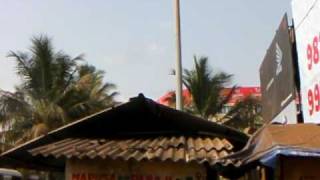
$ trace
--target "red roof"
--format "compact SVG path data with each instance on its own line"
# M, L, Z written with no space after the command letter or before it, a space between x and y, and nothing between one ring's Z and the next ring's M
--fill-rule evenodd
M245 97L252 96L259 98L261 98L261 91L260 87L238 87L233 94L229 102L228 101L228 105L232 105L231 106L245 98ZM156 101L159 103L168 106L170 106L170 100L174 99L175 93L174 91L171 91L162 96ZM191 103L192 99L190 92L186 89L184 89L183 92L183 97L184 103L185 105L189 105ZM232 88L224 88L221 93L223 96L227 96L230 92Z
M234 92L231 98L228 103L228 105L233 105L240 101L249 96L253 96L257 98L261 98L261 91L260 87L238 87ZM220 93L225 96L226 96L230 93L231 89L232 88L226 88Z
M175 97L175 92L173 91L169 91L169 92L162 96L157 100L157 102L163 105L170 106L170 101L174 99ZM190 92L186 89L184 89L182 93L184 104L187 105L191 104L192 98Z

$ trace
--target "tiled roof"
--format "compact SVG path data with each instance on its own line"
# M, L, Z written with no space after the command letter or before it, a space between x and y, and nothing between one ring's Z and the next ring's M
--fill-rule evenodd
M206 137L187 137L181 136L179 137L167 137L145 138L115 139L94 139L69 138L54 143L38 147L29 151L34 156L40 155L45 157L52 156L56 158L88 158L92 159L94 158L111 159L134 160L138 161L147 160L156 160L165 161L167 160L177 162L177 161L186 162L196 162L201 164L207 162L210 164L214 164L218 158L224 157L232 152L233 146L225 139Z
M222 148L219 146L209 149L203 147L210 147L209 143L205 143L207 138L211 139L211 144L218 142L215 138L219 138L223 142L225 138L232 146L232 151L240 150L245 144L248 139L246 135L234 129L193 116L187 113L164 106L144 97L142 94L137 97L131 98L129 102L107 109L64 126L49 133L2 153L0 157L0 166L14 168L18 167L31 169L64 171L65 165L65 158L72 157L98 157L107 158L150 159L170 159L174 161L181 160L188 162L192 160L214 162L215 156L211 159L208 154L217 154L216 157L222 157L231 152L228 145ZM181 144L169 137L185 137ZM189 137L195 144L199 141L202 146L191 146L188 142ZM168 146L164 146L164 141L174 141ZM144 149L139 149L133 142L141 145ZM111 143L109 147L104 141ZM176 155L180 151L184 155ZM40 154L37 156L32 156L31 152L35 155ZM103 151L109 152L104 155ZM60 142L64 144L59 146ZM180 144L180 146L175 146L176 144ZM197 141L198 138L203 139ZM99 148L103 148L100 152Z

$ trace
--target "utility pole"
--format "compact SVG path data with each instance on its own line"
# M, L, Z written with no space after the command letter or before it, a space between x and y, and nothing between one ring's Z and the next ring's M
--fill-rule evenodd
M180 0L174 0L175 22L175 29L176 47L176 66L175 70L176 82L176 109L179 110L183 110L183 106L182 101L183 103L182 94L182 72L181 53L181 40L180 21Z

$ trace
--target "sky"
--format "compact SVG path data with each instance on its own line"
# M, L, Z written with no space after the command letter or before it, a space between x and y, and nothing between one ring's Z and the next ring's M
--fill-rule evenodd
M14 60L6 57L9 51L27 51L30 46L30 39L34 36L45 34L52 38L55 50L62 50L74 57L83 53L87 62L106 72L105 81L115 83L120 94L117 100L124 101L141 93L148 97L156 100L167 92L175 88L175 77L169 74L175 66L175 45L173 0L76 0L0 0L0 89L11 91L20 81L16 73ZM223 1L203 0L181 0L182 66L188 69L192 68L194 56L208 56L213 72L223 71L234 75L233 84L240 86L259 86L259 68L268 47L272 40L276 30L284 13L288 11L290 19L291 0L227 0Z

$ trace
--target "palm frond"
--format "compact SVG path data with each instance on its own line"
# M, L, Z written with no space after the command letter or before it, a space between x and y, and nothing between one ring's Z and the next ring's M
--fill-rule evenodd
M21 83L14 93L3 91L0 90L0 121L9 123L11 127L8 135L13 142L21 142L27 139L35 137L59 126L89 114L103 109L115 103L114 98L118 95L115 84L104 81L105 75L104 71L98 70L93 66L86 64L79 64L79 61L84 61L84 54L74 57L72 57L62 51L55 51L52 43L52 39L45 35L39 35L31 39L32 45L27 53L9 51L8 57L15 58L17 73L21 79Z
M222 72L215 74L208 64L208 57L202 57L198 58L194 55L194 68L190 70L185 69L183 76L183 82L186 88L188 89L192 96L194 113L206 118L217 113L217 112L221 110L221 97L220 92L231 79L232 75Z

